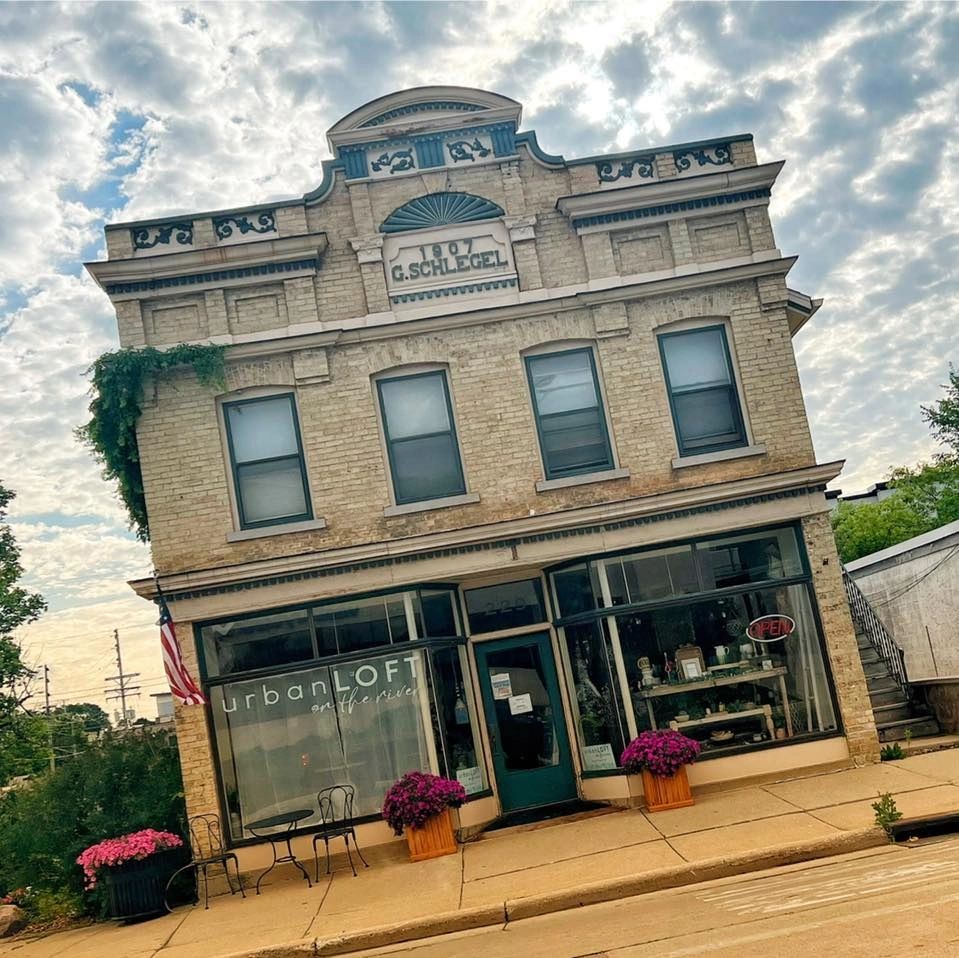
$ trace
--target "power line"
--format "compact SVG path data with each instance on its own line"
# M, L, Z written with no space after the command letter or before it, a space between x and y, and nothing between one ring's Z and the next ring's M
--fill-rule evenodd
M867 600L874 608L887 605L901 597L916 587L923 581L940 568L943 564L949 560L959 552L959 544L944 555L941 559L911 582L904 586L900 586L897 591L875 601L870 597L867 596Z

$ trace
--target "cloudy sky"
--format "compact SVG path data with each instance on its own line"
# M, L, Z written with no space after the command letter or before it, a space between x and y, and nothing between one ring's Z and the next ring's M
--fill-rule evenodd
M524 3L204 3L0 4L0 481L18 492L11 517L24 554L29 585L47 595L51 612L23 633L31 661L51 665L53 698L100 700L104 677L113 673L111 632L118 627L125 641L125 667L142 674L141 712L153 715L148 693L163 689L152 607L132 596L124 582L150 569L148 550L130 536L120 506L71 431L85 419L87 365L116 342L111 305L82 270L80 262L103 257L103 222L260 202L301 194L318 185L327 128L343 114L372 98L406 86L441 83L491 88L525 103L524 128L537 130L542 148L569 157L753 131L761 161L787 159L771 206L779 247L801 257L790 284L825 301L825 307L795 340L819 459L847 459L841 486L851 492L883 477L890 465L915 462L933 451L918 405L936 398L950 359L959 362L959 8L952 4L762 3Z

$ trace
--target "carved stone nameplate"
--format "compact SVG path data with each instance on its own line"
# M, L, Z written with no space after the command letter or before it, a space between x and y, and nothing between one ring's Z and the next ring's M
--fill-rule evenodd
M485 222L474 225L460 224L434 230L390 236L384 239L383 258L391 304L395 307L426 305L430 300L452 297L475 298L496 297L516 291L517 277L507 230L501 222Z

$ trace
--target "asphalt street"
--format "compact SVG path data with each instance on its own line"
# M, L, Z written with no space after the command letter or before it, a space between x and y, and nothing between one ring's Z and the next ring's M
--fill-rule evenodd
M411 958L630 958L676 958L701 955L734 958L835 955L844 958L880 958L918 954L932 958L959 958L959 838L952 837L913 845L898 845L817 862L605 903L514 922L501 926L367 951L363 955L401 955Z

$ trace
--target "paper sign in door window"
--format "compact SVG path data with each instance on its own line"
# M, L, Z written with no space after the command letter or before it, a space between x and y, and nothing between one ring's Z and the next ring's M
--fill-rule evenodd
M456 770L456 777L458 782L463 785L465 791L470 794L483 790L483 781L481 769L478 767L471 767Z
M533 709L530 693L520 695L510 696L508 700L511 715L516 715L533 712Z
M490 674L490 682L494 700L508 700L512 695L511 677L509 673Z

